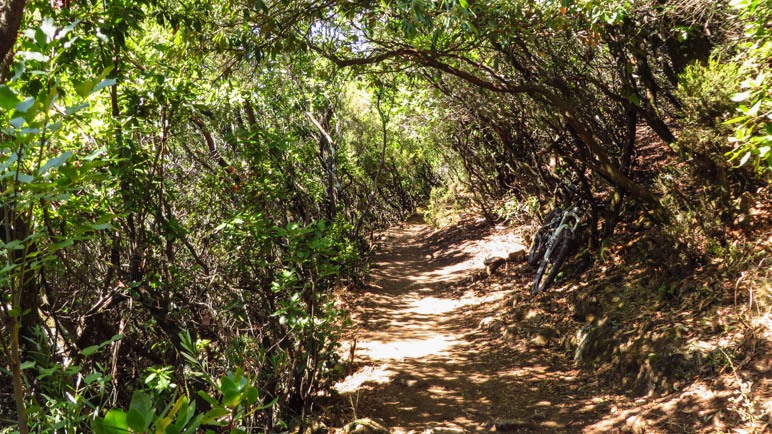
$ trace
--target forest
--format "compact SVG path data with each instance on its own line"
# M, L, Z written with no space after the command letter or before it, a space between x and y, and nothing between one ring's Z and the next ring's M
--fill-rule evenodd
M703 381L731 379L721 423L713 413L685 412L697 419L690 426L615 427L632 432L765 432L772 422L771 354L772 308L770 277L772 132L772 2L767 0L5 0L0 7L0 433L380 432L350 426L362 413L341 411L355 404L333 386L360 367L343 346L356 328L348 301L372 283L378 257L396 261L378 250L386 231L418 215L439 238L453 230L471 238L469 221L514 231L527 247L553 209L583 208L581 236L551 288L532 296L530 284L499 277L516 300L499 309L506 324L522 308L601 306L595 314L572 320L567 337L582 329L608 347L582 359L583 346L566 338L562 351L584 376L614 371L608 382L645 388L640 396L668 396ZM504 270L531 282L536 270L526 264L506 264ZM544 424L511 432L583 432L569 425L558 431ZM678 332L648 346L635 346L661 329ZM528 347L538 362L542 349Z

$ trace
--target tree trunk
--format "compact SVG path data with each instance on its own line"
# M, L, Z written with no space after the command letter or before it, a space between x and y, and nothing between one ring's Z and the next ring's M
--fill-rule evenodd
M5 65L10 65L12 56L11 53L17 38L18 32L23 16L26 0L12 0L0 2L0 64ZM0 83L5 81L4 75L0 74Z

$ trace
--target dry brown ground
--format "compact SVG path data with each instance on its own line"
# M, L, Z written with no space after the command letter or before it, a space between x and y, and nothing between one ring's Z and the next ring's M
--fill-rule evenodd
M494 339L490 330L502 324L500 317L510 302L513 286L528 286L528 276L504 284L491 282L481 291L475 291L469 283L483 268L483 259L492 254L504 254L523 248L515 235L505 230L491 230L479 221L460 225L455 234L434 233L417 218L384 233L382 247L376 257L371 284L350 301L356 332L349 340L356 339L355 361L359 369L336 386L348 398L350 418L367 417L382 421L392 432L425 431L488 432L496 427L525 432L579 432L610 411L613 399L597 388L594 381L576 370L565 352L545 348L538 335L540 327L549 335L540 338L549 340L553 331L537 326L530 345L504 345L500 339Z
M613 266L596 266L596 275L584 275L557 285L550 293L533 299L527 292L534 272L522 261L511 262L495 275L480 281L484 258L522 249L520 238L509 228L486 226L482 220L472 218L435 232L416 217L383 233L368 285L345 296L353 320L344 357L349 357L350 345L355 345L350 374L335 386L340 395L335 406L337 427L353 420L367 418L378 421L391 432L482 432L499 431L529 433L662 432L763 432L770 413L768 336L757 336L753 330L763 333L768 327L750 327L753 349L743 348L750 340L734 335L739 345L723 347L728 351L747 351L742 364L746 375L720 366L662 379L663 390L650 389L649 394L631 393L637 372L619 373L610 363L580 370L574 360L577 330L602 312L576 313L577 294L603 294L597 280L614 283ZM651 315L641 310L632 296L627 302L637 320L622 327L640 324L641 336L657 335L657 330L692 326L700 318L683 309L668 311L667 305L652 306ZM696 328L684 341L707 343L711 340ZM623 292L607 295L608 300L619 302L619 294L635 293L626 287ZM719 316L722 306L712 298L710 311ZM653 277L640 272L631 282L648 281ZM714 333L714 343L731 336ZM636 330L624 331L634 341ZM660 380L641 366L640 371ZM754 421L742 420L743 412Z

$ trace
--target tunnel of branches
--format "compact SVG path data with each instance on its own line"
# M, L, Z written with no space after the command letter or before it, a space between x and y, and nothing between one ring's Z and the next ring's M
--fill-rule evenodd
M753 14L743 16L725 2L691 0L577 1L166 1L15 1L3 4L0 85L2 129L3 343L2 362L13 381L0 385L1 417L13 420L25 395L27 412L42 414L48 400L59 400L80 372L92 374L83 394L96 401L125 406L139 383L171 396L170 382L185 390L206 390L224 373L240 368L250 372L263 403L275 404L250 415L265 430L312 410L315 396L332 382L342 315L329 294L355 286L365 277L373 233L412 215L455 204L478 211L490 224L502 223L501 203L513 205L531 225L553 208L580 205L589 211L588 257L621 230L657 230L682 267L692 267L705 260L704 239L723 240L725 229L737 223L743 197L768 181L768 158L747 139L728 140L736 127L723 122L736 113L738 84L765 67L769 59L741 67ZM759 7L761 28L766 31L769 12Z

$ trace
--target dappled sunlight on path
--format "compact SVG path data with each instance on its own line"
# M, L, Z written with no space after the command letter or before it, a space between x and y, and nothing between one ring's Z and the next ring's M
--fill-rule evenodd
M336 386L338 391L349 395L352 416L378 418L394 432L406 432L410 430L443 429L458 432L488 432L499 422L522 432L575 432L577 427L571 426L584 414L603 410L604 403L576 400L585 386L573 371L555 365L555 358L521 345L502 345L479 326L484 319L495 314L512 290L512 286L502 287L480 294L466 288L469 278L482 270L484 257L493 254L505 256L507 250L522 249L514 235L503 231L495 232L480 224L460 239L432 241L432 232L421 222L415 219L385 233L382 248L376 258L370 285L359 293L351 308L356 332L351 339L356 341L355 364L359 369Z

